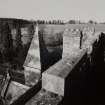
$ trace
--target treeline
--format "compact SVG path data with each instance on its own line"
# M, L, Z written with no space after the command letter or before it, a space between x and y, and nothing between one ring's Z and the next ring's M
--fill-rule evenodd
M87 22L82 22L78 20L68 20L70 21L66 22L66 24L98 24L96 21L90 20Z
M47 20L49 21L45 20L35 20L37 21L32 20L32 23L33 21L36 25L36 23L41 24L54 24L58 25L69 24L98 24L98 22L91 20L90 20L87 22L83 22L79 20L70 20L66 22L65 22L61 20Z
M43 24L56 24L60 25L61 24L65 24L64 21L60 20L48 20L50 21L42 20L36 20L38 21L34 21L34 23Z

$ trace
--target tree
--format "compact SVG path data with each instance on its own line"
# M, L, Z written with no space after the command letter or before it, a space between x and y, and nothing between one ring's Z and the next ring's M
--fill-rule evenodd
M50 22L49 20L49 24L52 24L51 20Z
M71 20L67 22L70 24L76 24L76 21L75 20Z
M92 20L88 20L90 21L87 23L93 24L97 24L97 22Z

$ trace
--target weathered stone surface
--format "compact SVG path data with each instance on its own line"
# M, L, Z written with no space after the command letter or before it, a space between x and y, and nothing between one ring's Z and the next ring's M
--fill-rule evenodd
M57 63L51 67L46 71L42 74L42 88L46 89L48 91L64 96L65 86L67 87L68 83L67 85L66 77L67 79L70 73L78 62L80 61L83 56L86 52L86 50L78 50L76 56L75 54L64 58Z
M31 87L35 85L39 80L41 76L42 75L38 72L36 72L38 69L35 70L35 69L28 67L30 68L26 67L25 68L24 74L25 76L25 84Z
M8 104L11 104L12 103L17 99L29 89L30 88L26 86L14 81L12 81L9 86L6 96L6 100Z
M72 55L70 54L75 51L72 50L79 49L80 45L80 30L79 29L73 30L66 29L64 32L63 37L63 53L62 57L64 57L70 55Z
M35 79L37 78L33 78L33 80L32 80L26 77L31 77L31 73L32 75L31 71L32 72L35 73L33 72L40 74L41 70L40 54L40 52L39 39L38 32L38 26L35 27L35 32L30 46L26 59L24 65L25 73L24 71L25 75L25 80L27 85L29 82L27 84L27 81L34 82L30 84L34 84L33 85L37 82L35 82L36 80Z
M93 27L85 27L82 32L84 32L82 33L88 35L89 38L89 34L91 36L92 34L93 36L95 32L95 28Z
M57 105L61 102L63 97L50 92L46 91L42 89L43 90L41 90L30 100L25 104L27 105Z
M95 34L95 30L94 27L89 28L91 27L86 27L82 30L83 38L82 39L84 43L86 40L90 40L88 39L92 40L92 36L93 38Z
M41 69L40 58L40 51L39 42L38 31L38 27L36 27L35 33L32 40L28 53L25 61L24 66L31 67L32 68L36 68L40 70Z
M92 53L93 49L93 43L97 40L98 42L99 38L99 36L102 34L99 32L95 33L93 34L95 35L92 35L86 39L87 40L83 43L82 48L83 49L87 49L87 53L90 54Z

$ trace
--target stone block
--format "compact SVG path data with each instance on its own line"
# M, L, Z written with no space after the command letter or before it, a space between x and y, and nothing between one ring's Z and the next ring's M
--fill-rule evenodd
M36 34L36 31L31 42L30 49L29 47L28 53L26 59L24 63L24 66L34 68L36 68L40 70L41 69L40 56L40 49L39 42L38 31Z
M31 84L31 81L34 86L35 84L36 83L35 80L36 81L38 81L34 79L36 78L34 76L33 80L26 77L33 77L32 73L33 74L39 73L38 74L39 78L40 76L39 75L41 72L41 65L40 52L39 39L38 30L38 26L35 27L35 32L33 38L29 49L27 55L26 59L23 66L24 66L25 80L26 82L28 80L29 82L29 79ZM35 82L35 83L34 83L32 82Z
M63 52L62 57L65 57L67 55L71 55L71 52L73 52L73 50L77 49L77 51L80 47L80 34L79 30L71 30L71 31L68 29L66 29L63 35Z
M33 86L38 82L41 76L41 75L38 69L27 67L23 67L25 68L24 72L25 78L25 85L32 87Z
M8 103L8 105L12 104L15 100L16 100L22 95L29 89L29 87L21 84L17 82L13 81L11 81L11 82L8 89L5 99L6 99L6 103Z
M102 33L96 32L98 33L94 33L94 36L88 37L85 41L82 46L82 49L87 49L87 54L91 54L93 50L93 45L95 41L98 41L101 34Z
M48 91L64 96L66 89L65 91L65 87L68 87L69 85L67 81L67 78L71 79L70 78L70 74L74 67L78 64L82 57L86 54L86 50L84 49L85 50L80 50L76 51L79 52L75 55L74 53L74 55L65 57L57 63L49 68L48 70L43 73L42 74L42 88L43 88Z

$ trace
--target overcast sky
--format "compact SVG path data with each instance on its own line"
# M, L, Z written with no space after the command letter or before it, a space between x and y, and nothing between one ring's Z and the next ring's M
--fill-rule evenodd
M105 21L105 0L0 0L0 17L8 17L17 18L34 19L45 19L43 20L56 19L67 20L74 19L83 21L87 21L91 19L97 21Z

